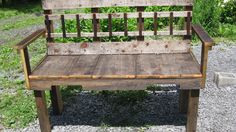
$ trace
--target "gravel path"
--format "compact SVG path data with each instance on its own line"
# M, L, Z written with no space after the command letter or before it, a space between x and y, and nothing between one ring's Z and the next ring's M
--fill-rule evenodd
M175 90L168 92L162 92L155 94L149 93L147 98L142 101L129 103L125 102L118 104L122 102L117 102L117 98L116 95L110 96L106 96L99 94L93 94L89 92L85 92L79 93L75 96L71 97L65 104L64 112L62 116L51 116L53 128L54 132L68 132L72 131L91 132L95 131L102 132L107 131L116 132L143 131L152 132L156 131L161 132L184 132L185 130L186 116L178 113L178 94ZM201 90L198 123L198 132L236 132L236 86L217 88L213 81L214 72L232 72L236 73L236 46L229 46L222 44L220 44L210 51L209 58L209 63L207 84L205 90ZM28 128L17 130L5 130L8 131L21 131L34 132L39 131L38 121L34 121ZM200 47L194 47L194 51L198 59L200 59Z

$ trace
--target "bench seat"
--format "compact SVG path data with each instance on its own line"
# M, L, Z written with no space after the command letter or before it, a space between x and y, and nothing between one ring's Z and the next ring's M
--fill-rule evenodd
M58 79L75 78L82 79L86 78L99 79L132 79L137 78L141 79L148 78L198 78L203 77L199 69L199 65L192 56L188 53L182 53L180 54L144 54L130 55L132 54L124 55L85 55L63 56L47 56L43 61L32 73L29 77L31 79Z

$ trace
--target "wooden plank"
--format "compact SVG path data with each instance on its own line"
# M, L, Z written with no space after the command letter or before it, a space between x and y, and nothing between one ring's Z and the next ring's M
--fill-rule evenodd
M173 12L170 12L170 35L173 35Z
M141 0L143 1L137 0L100 0L99 2L96 0L85 0L87 1L81 0L71 0L70 2L62 0L43 0L43 9L65 9L84 8L90 8L109 7L114 7L131 6L135 7L144 6L189 6L193 5L193 0Z
M66 35L66 31L65 22L64 15L61 15L61 22L63 35L63 39L64 38L68 37Z
M139 32L139 36L137 36L137 40L140 41L144 41L144 37L142 33L144 30L144 18L142 16L142 12L144 12L145 8L146 7L137 7L138 17L137 21L138 25L137 23L138 28L137 28Z
M34 91L34 94L36 102L38 116L39 120L40 128L42 132L51 132L51 127L50 123L49 116L47 108L46 100L45 96L45 92L43 91L36 91L38 90Z
M128 22L127 13L124 13L124 36L128 36Z
M52 13L52 10L44 10L45 18L45 25L47 26L45 26L47 30L47 33L50 34L53 32L54 32L53 21L54 20L49 20L49 15L53 14ZM50 36L52 35L48 35L47 38L47 42L52 42L55 40Z
M99 19L108 19L108 14L111 14L112 18L119 19L121 19L125 17L124 15L126 14L127 16L127 18L138 18L139 16L139 12L129 12L125 13L96 13L96 18ZM166 17L170 17L170 11L164 11L160 12L142 12L142 17L145 18L153 18L154 14L157 13L157 17L160 18ZM93 19L93 14L95 13L81 13L77 14L64 14L66 20L67 19L75 19L75 16L78 15L79 15L80 19ZM172 11L173 13L173 17L187 17L188 13L188 11ZM60 18L61 14L48 14L49 20L60 20ZM192 16L192 13L191 14Z
M81 30L80 27L81 29L80 22L80 17L77 13L76 17L77 25L77 37L81 37Z
M207 67L208 59L208 55L209 47L202 45L201 58L201 63L200 70L203 75L203 76L202 85L201 83L202 88L205 88L206 79Z
M198 67L193 61L190 57L192 57L187 53L185 54L166 54L154 55L156 54L149 55L145 54L141 55L138 55L137 60L137 78L163 78L168 77L172 78L185 77L200 77L202 76L200 72L199 71ZM180 60L179 58L183 56L184 60ZM189 69L187 70L182 70L184 69ZM184 65L186 66L181 66Z
M100 39L101 38L97 37L97 32L100 31L100 22L98 18L97 20L97 15L99 12L99 8L91 8L91 12L93 13L92 17L93 16L92 18L93 22L92 20L93 24L93 30L94 34L93 41L100 41Z
M197 130L197 121L198 111L199 99L199 95L200 91L198 90L190 90L189 93L188 111L187 116L187 120L186 131L189 132L196 132Z
M193 79L73 79L69 78L71 79L65 79L61 80L57 79L53 79L35 80L30 80L31 88L33 89L44 90L48 89L53 85L82 85L84 90L146 90L147 86L155 84L177 84L182 86L179 88L184 90L191 89L200 89L200 86L201 78Z
M112 77L119 78L135 78L135 56L133 55L101 55L100 59L97 64L93 72L93 74L92 78L114 78Z
M43 63L40 64L32 73L29 77L31 79L38 79L36 80L45 79L67 79L72 78L77 79L94 78L92 79L103 78L149 78L151 79L156 78L203 78L197 65L195 65L194 60L189 59L189 54L182 54L162 54L158 55L154 54L130 55L132 54L124 55L85 55L75 56L77 55L69 56L48 56ZM174 56L182 56L184 60L174 60L179 58ZM190 67L195 67L195 69L189 69L193 71L184 70L181 69L187 69ZM186 67L181 67L182 64L186 65Z
M193 32L197 34L201 41L202 41L203 45L208 46L213 46L214 45L214 41L213 40L207 33L200 25L193 25L192 28Z
M174 30L173 33L173 35L178 36L186 35L187 33L187 31L185 30ZM128 31L128 34L130 37L134 37L139 36L139 31ZM97 32L97 37L107 37L109 36L109 32ZM94 37L94 33L81 32L81 37ZM170 35L170 31L157 31L157 35L163 35L168 36ZM142 31L142 35L145 36L153 36L153 31ZM50 35L54 38L59 38L63 37L63 34L61 33L53 33ZM112 35L115 36L125 36L127 35L123 33L125 32L113 32ZM77 37L77 33L67 33L67 37Z
M40 29L36 31L35 32L28 36L20 42L13 47L17 49L22 49L26 48L26 47L37 39L46 33L46 30L44 29Z
M23 49L20 49L21 62L22 62L24 74L26 86L29 90L30 87L29 80L29 76L31 73L31 68L29 59L28 48L27 47Z
M154 15L154 25L153 23L154 27L154 35L157 35L158 25L158 23L157 18L158 20L157 12L155 12Z
M48 46L48 55L70 55L91 54L137 54L144 53L142 54L153 53L157 54L164 53L184 53L189 52L190 48L190 41L188 40L183 40L177 41L179 40L172 41L152 40L148 40L150 41L141 42L137 41L123 42L104 42L84 43L66 43L68 44L62 43L49 43Z
M112 37L112 15L110 14L108 14L108 25L109 37Z
M190 17L188 12L187 14L187 17L185 17L185 20L184 25L186 26L184 26L187 31L187 36L186 34L183 38L184 40L189 39L191 39L191 30L192 16L193 6L185 6L184 9L185 11L189 11L190 13Z

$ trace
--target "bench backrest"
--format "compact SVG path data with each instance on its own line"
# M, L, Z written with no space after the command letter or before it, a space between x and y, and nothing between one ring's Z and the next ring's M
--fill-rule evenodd
M45 22L47 30L47 39L49 43L48 47L49 47L48 54L98 54L102 51L104 51L100 54L106 54L137 53L154 53L185 52L189 51L189 40L191 37L191 26L192 12L193 0L43 0L43 6L45 17ZM98 43L95 45L89 43L71 44L57 44L53 43L53 38L64 38L73 37L71 38L84 37L93 38L94 41L99 42L101 37L125 36L136 37L138 41L143 41L145 36L158 36L156 35L175 36L182 36L188 40L183 41L160 41L155 42L151 41L139 42L129 42L124 46L120 43L108 43L117 46L107 46L106 43ZM99 13L99 9L104 7L133 7L137 8L137 12L111 13ZM149 6L179 6L183 7L183 11L175 11L153 12L145 12L145 7ZM67 14L58 14L53 12L53 10L58 10L77 9L80 8L91 8L91 13ZM93 32L82 32L81 20L88 19L92 20L92 24ZM124 31L115 32L112 28L113 26L112 19L123 19L124 21L122 26L124 26ZM66 26L66 22L69 18L69 20L73 19L76 20L76 24L77 32L67 32ZM182 30L175 29L174 24L174 19L179 17L185 18L185 22L184 29ZM168 28L164 31L159 30L158 25L160 18L166 18L169 20L169 24ZM128 19L137 19L137 31L128 31ZM144 22L146 18L153 19L153 30L149 31L145 31ZM108 31L104 32L100 30L100 24L99 20L104 19L108 20L107 30ZM60 33L55 33L53 27L53 21L59 21L60 21L62 32ZM130 51L128 52L124 52L124 47L125 47L125 51ZM154 43L156 45L151 45Z

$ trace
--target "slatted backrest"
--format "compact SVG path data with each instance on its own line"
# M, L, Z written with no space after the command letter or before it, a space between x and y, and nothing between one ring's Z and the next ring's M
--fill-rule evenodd
M69 0L71 1L63 0L43 0L43 7L45 15L45 22L47 29L47 38L50 43L48 48L56 46L52 44L54 38L64 38L73 37L77 38L84 37L88 37L93 38L94 41L100 41L100 37L125 36L136 37L138 41L143 41L145 36L170 35L174 35L183 36L188 40L191 36L191 22L192 12L193 0ZM154 12L144 12L146 6L181 6L186 8L182 11L176 11ZM106 7L125 7L136 7L138 11L134 12L114 13L99 13L99 8ZM52 13L52 10L65 9L77 9L80 8L91 8L92 13L67 14L62 14ZM81 25L80 21L84 19L88 19L92 20L92 24L93 32L81 32ZM112 19L117 19L117 18L125 20L122 26L124 26L124 31L114 32L112 28L113 26ZM185 18L185 28L182 30L175 29L173 25L173 21L175 17L180 17ZM65 24L67 20L71 20L72 19L76 20L77 32L67 32ZM161 18L169 18L169 27L166 31L159 30L158 25L158 20ZM128 31L128 19L133 19L133 18L137 19L137 31ZM144 31L144 21L148 18L153 19L153 30L149 31ZM107 32L102 32L100 29L100 24L99 20L107 18L108 22L107 28L108 28ZM54 33L53 26L53 21L59 20L61 25L62 33ZM182 51L188 51L189 47L185 47ZM141 49L136 53L141 53L142 51ZM74 53L73 50L65 49ZM164 45L165 49L169 46ZM180 44L176 41L176 45ZM51 49L55 51L58 49ZM177 51L172 49L171 51ZM56 53L54 52L49 52L50 53ZM189 44L189 42L185 41ZM83 46L83 44L79 44ZM68 45L64 47L68 47Z

